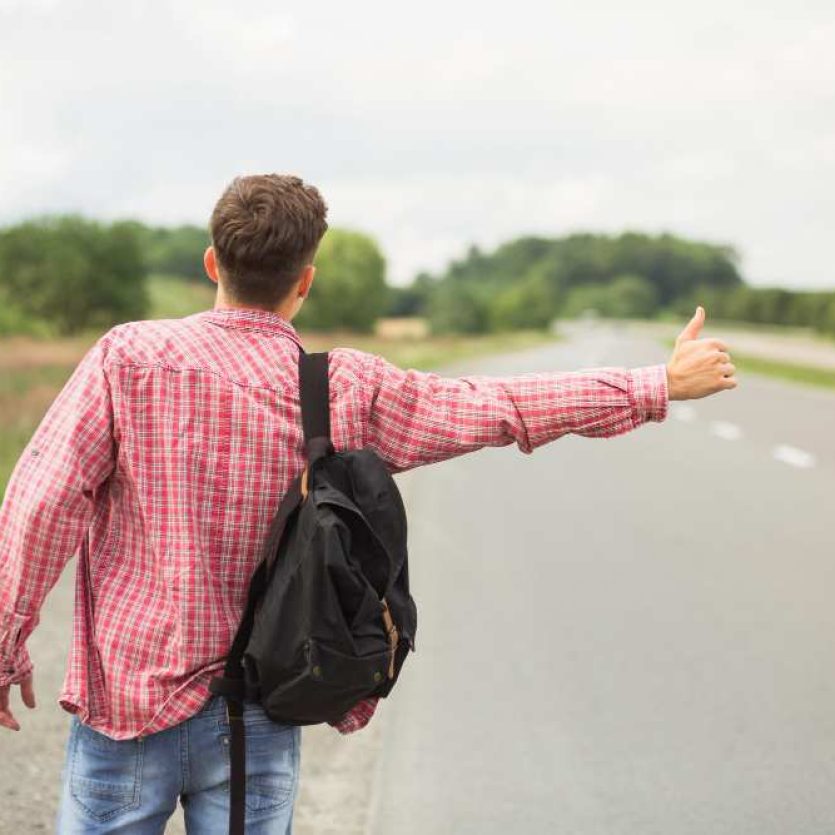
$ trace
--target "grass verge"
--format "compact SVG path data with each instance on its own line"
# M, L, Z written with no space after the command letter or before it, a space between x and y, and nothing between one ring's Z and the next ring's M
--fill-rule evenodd
M799 383L832 389L835 389L835 369L829 369L812 366L788 363L732 352L732 361L739 371L755 373Z
M147 283L150 302L150 308L147 318L151 319L166 318L180 318L213 307L216 294L216 286L207 278L197 281L188 281L176 276L154 273L150 273L147 279Z

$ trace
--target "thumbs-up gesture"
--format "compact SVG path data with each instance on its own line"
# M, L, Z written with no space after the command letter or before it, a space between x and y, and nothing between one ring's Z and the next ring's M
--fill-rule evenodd
M727 345L720 339L699 337L705 318L704 307L698 306L695 314L677 337L672 356L667 365L668 394L670 400L684 400L701 398L723 390L735 388L737 384L734 374L736 369L730 360Z

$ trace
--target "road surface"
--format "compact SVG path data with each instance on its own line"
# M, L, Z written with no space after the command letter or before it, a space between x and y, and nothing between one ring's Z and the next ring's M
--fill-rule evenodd
M835 394L748 376L737 389L672 407L668 420L610 440L567 436L524 456L515 446L483 451L408 473L411 583L419 614L416 651L384 707L384 733L373 797L371 835L471 835L561 833L580 835L832 835L835 825ZM666 362L668 349L632 331L603 324L574 330L569 342L478 364L481 374Z

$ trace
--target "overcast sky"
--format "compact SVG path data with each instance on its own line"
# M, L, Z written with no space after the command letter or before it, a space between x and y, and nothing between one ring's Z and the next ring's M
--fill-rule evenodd
M487 249L520 234L560 235L573 231L663 230L738 246L744 276L753 284L835 288L832 246L835 229L835 2L604 0L484 3L442 1L313 3L95 0L0 0L0 224L43 212L75 210L101 218L133 217L156 223L206 223L216 197L236 173L292 172L319 186L329 205L329 223L373 233L388 259L390 280L404 284L419 270L437 271L473 243Z

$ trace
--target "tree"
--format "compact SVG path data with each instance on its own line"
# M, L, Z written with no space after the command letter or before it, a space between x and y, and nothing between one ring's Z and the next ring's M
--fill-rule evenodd
M431 297L429 308L429 322L432 333L436 334L459 333L485 333L489 328L489 300L470 283L446 282Z
M628 274L619 276L605 289L606 309L604 314L618 318L650 318L657 310L657 292L655 286L642 276Z
M343 328L360 332L372 332L377 319L386 311L389 302L385 274L385 260L373 239L358 232L331 228L325 235L315 260L317 272L310 294L297 319L300 328L319 330Z
M532 329L548 329L554 317L555 303L552 289L545 276L536 271L532 271L521 281L510 283L491 298L488 309L488 322L491 330Z
M386 316L397 317L412 317L425 316L428 312L429 300L434 289L435 281L425 272L419 274L408 287L389 287L389 305L386 311Z
M155 229L146 257L148 262L149 271L165 274L176 275L195 280L203 280L203 255L210 242L210 237L207 229L190 225L176 227Z
M829 335L835 337L835 293L831 293L826 301L818 328L821 332Z
M593 311L600 315L608 315L607 311L608 303L606 297L606 285L599 285L578 286L569 291L561 311L562 315L567 318L573 318L581 316L588 311Z
M686 240L669 234L654 236L629 232L618 236L583 233L558 238L524 237L501 245L495 251L486 253L472 246L463 259L452 262L444 273L434 282L433 295L438 295L443 304L432 303L437 326L452 327L457 318L463 328L473 329L479 320L478 306L486 304L491 311L486 324L491 327L530 326L532 320L543 322L564 314L570 298L570 309L591 305L617 316L651 315L660 307L671 307L698 287L729 289L743 285L737 267L738 255L728 245ZM452 298L445 288L449 284L459 285L458 302L466 306L461 315L439 309ZM528 297L537 298L538 307L534 316Z
M106 328L123 321L146 316L150 303L145 278L145 266L136 232L131 224L117 223L108 226L73 215L41 217L0 231L0 284L5 296L21 309L24 315L46 320L63 336L88 328Z

